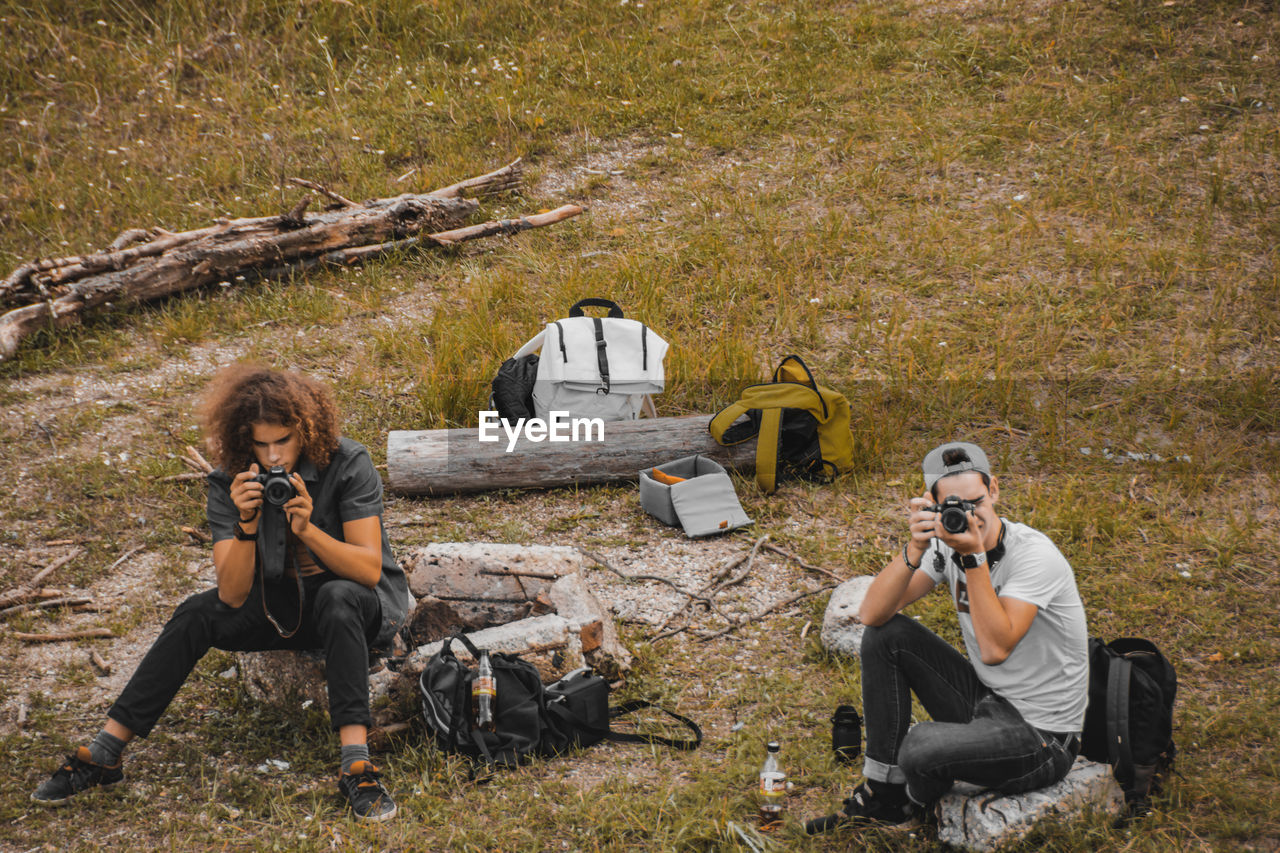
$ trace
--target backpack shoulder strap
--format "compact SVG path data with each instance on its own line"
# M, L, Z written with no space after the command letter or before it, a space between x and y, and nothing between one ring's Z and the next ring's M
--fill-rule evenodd
M715 441L719 444L724 445L724 434L733 423L748 411L748 407L739 400L727 406L714 415L709 424L709 431ZM753 436L744 436L738 443L742 443L748 440Z
M1133 760L1130 736L1129 691L1132 664L1122 657L1111 657L1108 669L1108 682L1106 694L1106 715L1108 750L1114 774L1123 787L1128 787L1133 778Z
M782 409L777 407L761 409L761 425L757 440L756 463L756 482L764 493L771 494L776 490L776 482L779 436L781 427Z
M608 394L611 386L610 373L607 351L607 344L604 333L603 324L601 318L592 318L599 373L602 384L602 390L597 388L597 393Z
M693 733L692 739L680 739L651 735L614 732L610 731L605 735L610 741L621 742L660 744L683 750L693 750L700 745L703 735L700 727L689 718L645 700L633 700L610 709L610 718L614 719L644 708L654 708L673 718Z
M645 708L655 708L679 722L693 734L692 738L670 738L658 735L620 732L613 731L609 728L599 728L589 724L574 714L567 707L560 705L553 706L555 715L568 721L570 725L590 734L617 743L639 743L663 745L682 750L693 750L699 746L704 736L699 726L689 718L645 700L633 700L611 708L609 712L610 719L615 719Z

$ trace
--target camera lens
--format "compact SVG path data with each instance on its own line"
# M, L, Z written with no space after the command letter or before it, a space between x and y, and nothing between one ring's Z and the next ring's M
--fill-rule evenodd
M264 486L264 498L267 503L276 506L282 506L294 497L295 489L287 478L281 476L270 478Z
M967 515L964 510L958 507L947 507L940 513L940 521L944 529L951 534L956 534L965 532L968 527Z

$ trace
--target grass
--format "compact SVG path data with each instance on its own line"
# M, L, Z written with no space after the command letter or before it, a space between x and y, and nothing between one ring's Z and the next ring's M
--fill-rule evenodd
M183 445L197 441L192 398L216 366L244 356L307 370L337 385L349 433L384 461L386 430L474 425L497 364L582 295L608 295L671 341L663 413L711 412L794 351L853 403L856 470L828 486L791 485L767 499L741 481L738 490L759 531L840 574L874 573L902 537L899 506L917 490L919 456L943 438L974 437L998 460L1007 515L1045 530L1073 561L1094 634L1150 636L1179 666L1181 771L1155 818L1125 836L1098 820L1049 825L1014 849L1273 849L1278 842L1275 669L1280 660L1277 376L1280 330L1276 17L1268 5L1210 2L780 4L763 0L632 0L620 3L439 2L150 4L44 2L0 5L0 219L0 267L102 247L130 226L197 227L217 217L284 212L301 196L286 180L303 176L357 199L429 190L525 156L530 180L522 195L483 201L485 219L582 202L588 215L521 236L273 282L238 281L146 306L116 305L73 328L41 331L0 368L0 476L11 498L0 505L0 587L16 585L59 552L47 542L74 538L86 551L56 577L60 585L106 584L109 566L138 544L160 565L153 585L174 601L195 584L182 526L204 523L200 485L167 482ZM75 645L48 676L19 671L20 645L3 638L8 712L29 683L30 720L20 732L5 718L0 743L13 771L0 786L0 848L90 849L104 843L198 849L753 849L747 793L766 738L782 739L798 816L827 811L852 784L822 745L830 707L858 693L858 667L826 655L799 627L822 616L822 601L713 644L646 643L641 628L626 628L638 662L626 694L660 696L708 723L708 747L691 756L609 748L469 786L463 769L410 738L385 760L405 816L391 827L361 828L340 817L330 790L333 747L322 714L287 716L247 701L208 659L150 742L131 752L134 792L53 815L27 809L25 795L59 751L94 730L104 708L86 702L84 650ZM638 512L628 488L431 501L392 499L397 545L460 539L555 542L660 552L665 540ZM165 616L150 606L103 617L139 640ZM955 617L940 595L917 606L922 619L954 641ZM790 828L771 844L778 849L843 849L852 836L807 840ZM931 839L870 834L869 849L928 849ZM254 768L282 756L291 770L265 775ZM53 617L20 616L9 627L55 624Z

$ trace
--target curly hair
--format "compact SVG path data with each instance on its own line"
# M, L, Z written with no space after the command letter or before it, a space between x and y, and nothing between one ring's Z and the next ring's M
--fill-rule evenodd
M239 364L221 370L211 381L204 393L201 416L209 449L217 466L232 474L242 470L253 460L253 425L263 423L283 426L297 432L302 454L320 468L327 467L338 445L340 434L339 413L331 392L323 384L295 372L274 370L255 364Z

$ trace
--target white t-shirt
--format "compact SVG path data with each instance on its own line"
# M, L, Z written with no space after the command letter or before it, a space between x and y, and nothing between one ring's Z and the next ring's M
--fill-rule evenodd
M998 597L1010 597L1033 604L1039 609L1029 629L1005 661L995 666L983 664L970 615L965 573L951 561L952 549L935 538L920 565L937 583L945 579L952 593L969 658L982 682L1010 702L1034 728L1056 732L1078 732L1082 728L1088 697L1088 635L1083 605L1068 561L1044 534L1028 526L1002 519L1006 529L1004 536L1005 554L991 572L992 584Z

